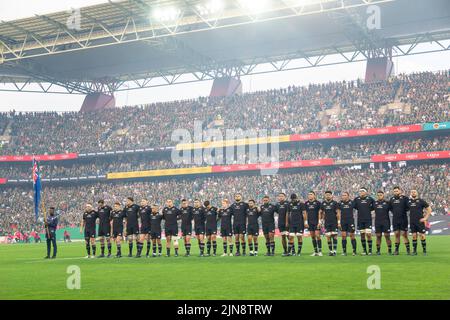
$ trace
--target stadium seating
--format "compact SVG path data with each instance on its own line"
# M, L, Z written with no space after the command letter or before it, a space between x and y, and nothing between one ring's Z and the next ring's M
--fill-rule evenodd
M104 110L100 112L67 113L61 114L52 112L36 113L21 113L13 112L2 114L0 123L7 121L6 126L10 126L9 141L2 146L1 154L33 154L75 152L90 152L121 149L125 149L129 146L138 147L165 147L175 145L171 140L171 133L178 128L184 128L192 131L195 120L202 121L205 127L220 116L226 128L259 129L279 129L285 134L340 130L347 129L380 127L395 125L445 121L449 119L449 96L448 91L449 71L434 73L424 73L397 76L386 82L365 84L360 81L322 84L251 93L225 98L201 98L190 100Z
M61 220L61 225L65 226L78 225L85 202L89 201L93 202L101 198L110 203L117 200L123 202L127 196L133 195L137 200L145 196L152 202L163 205L166 199L173 198L179 206L179 200L183 198L193 199L198 198L211 200L214 205L220 205L220 199L227 197L231 200L234 192L241 192L246 199L253 198L260 201L263 195L268 194L274 202L276 194L281 191L288 193L296 192L303 200L310 189L316 190L320 198L325 190L332 189L338 197L342 191L350 191L354 197L359 187L365 186L373 192L379 189L391 191L394 185L401 185L407 192L412 188L417 188L421 196L429 201L435 213L444 214L449 211L449 168L447 164L413 166L385 168L364 169L339 168L308 171L292 174L281 174L274 176L216 176L203 178L159 180L125 183L109 183L85 184L45 188L46 203L51 203L57 207ZM34 227L33 204L33 194L31 188L19 187L4 189L0 195L0 227L6 230L14 223L20 226L21 230L30 230Z
M363 142L348 143L318 142L310 142L280 150L278 159L273 158L274 161L312 160L322 158L332 158L336 160L343 160L368 159L371 155L382 154L408 153L413 152L450 150L450 137L445 136L412 139L406 138L399 139L393 138L381 141L375 138L368 139ZM189 163L175 164L170 157L170 152L162 155L137 154L133 155L122 155L111 157L97 157L88 162L73 161L69 162L51 162L40 165L44 178L63 178L85 176L95 176L104 175L111 172L137 171L159 169L167 169L187 167L195 167L194 160ZM0 166L0 177L11 179L31 179L29 163L14 165L6 165ZM249 163L248 157L235 159L234 163Z

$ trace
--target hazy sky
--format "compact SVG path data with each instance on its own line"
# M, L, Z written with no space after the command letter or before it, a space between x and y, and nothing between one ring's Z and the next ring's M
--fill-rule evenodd
M242 79L244 91L253 91L284 87L291 85L306 85L310 83L318 83L341 80L351 80L364 77L365 67L365 62L346 64L327 67L323 67L243 77ZM79 110L85 96L79 95L45 94L33 93L0 92L0 111L16 110L29 111L53 110L60 111L74 111ZM166 101L198 97L208 95L211 87L211 82L192 83L192 84L170 86L151 89L142 89L116 93L117 106L141 104L157 101ZM41 14L107 2L103 0L0 0L0 20L10 20L32 16L36 14ZM396 73L409 73L417 71L432 71L450 69L450 51L437 53L397 58L394 59ZM430 44L422 44L423 48L430 47ZM1 83L0 88L5 88Z

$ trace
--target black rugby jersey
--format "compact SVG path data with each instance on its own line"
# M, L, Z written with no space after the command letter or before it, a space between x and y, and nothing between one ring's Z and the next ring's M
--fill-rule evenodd
M317 200L310 201L308 199L305 203L305 210L307 213L308 224L318 224L319 220L319 212L321 205L319 201Z
M91 212L86 212L86 210L83 214L84 225L86 230L95 231L96 227L96 221L98 217L98 213L94 210L89 211Z
M354 199L353 203L353 207L357 210L357 213L358 221L371 221L372 219L371 213L374 209L374 199L371 197L366 196L365 198L359 196Z
M110 225L111 217L111 213L112 209L110 206L106 205L105 206L99 207L97 211L98 213L99 223L99 227L101 228L106 227Z

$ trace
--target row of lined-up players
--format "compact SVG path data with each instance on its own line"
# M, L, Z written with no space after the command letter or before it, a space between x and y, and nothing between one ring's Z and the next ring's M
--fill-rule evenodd
M233 255L234 245L236 250L235 255L246 255L246 237L248 243L250 256L258 255L259 218L261 221L262 231L266 240L267 256L275 255L275 214L278 214L278 225L283 247L283 256L293 256L301 254L304 230L308 228L314 249L313 256L322 256L321 231L324 231L328 244L330 257L336 255L338 241L337 236L340 229L342 238L342 255L347 255L347 235L351 238L352 254L356 256L356 245L354 211L356 211L357 227L361 235L362 255L372 255L372 224L374 215L377 253L379 255L383 234L386 239L389 254L399 255L400 238L403 237L407 252L411 255L408 234L408 211L410 216L409 224L413 239L413 255L417 255L417 242L419 234L424 254L426 254L425 224L431 213L431 208L427 202L419 197L417 190L411 190L409 197L402 195L401 187L395 187L391 198L387 201L383 191L378 191L375 199L369 196L366 188L361 188L357 197L351 200L349 192L343 192L340 200L336 201L331 191L325 192L323 201L318 201L314 190L308 193L307 200L303 202L293 193L288 202L285 193L279 193L276 205L271 203L269 196L264 196L259 207L253 199L244 202L240 193L235 194L235 202L231 204L228 199L223 199L220 208L216 208L208 201L194 200L194 205L190 206L188 200L183 199L179 208L175 207L172 199L168 199L162 211L158 205L150 205L147 199L142 199L138 206L132 197L128 197L126 205L122 208L120 202L115 202L112 208L100 200L98 209L94 210L91 203L87 203L80 229L84 233L88 257L94 257L96 252L96 225L98 220L98 234L101 246L101 257L105 257L105 241L108 249L108 257L111 257L111 238L115 240L117 247L117 257L121 257L121 242L124 236L128 238L129 250L129 257L133 256L133 240L137 247L137 257L141 257L145 241L147 241L147 258L152 245L154 256L160 256L162 251L161 236L163 219L166 242L166 255L170 256L172 238L174 242L175 256L178 256L178 245L179 223L181 219L181 235L184 241L186 256L190 256L191 246L191 235L195 232L201 256L205 256L205 235L207 255L217 255L217 245L218 223L220 219L220 234L223 239L223 256ZM395 251L392 253L391 228L395 235ZM297 237L297 251L294 245Z

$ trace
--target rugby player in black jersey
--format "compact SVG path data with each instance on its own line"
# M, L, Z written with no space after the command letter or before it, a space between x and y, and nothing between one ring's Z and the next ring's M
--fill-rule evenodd
M235 238L236 252L236 256L240 256L240 245L242 245L242 252L244 256L246 252L246 243L245 239L246 231L246 211L248 207L248 204L242 201L242 195L238 192L235 196L235 202L230 206L233 217L233 231Z
M314 251L311 256L322 256L322 251L321 238L320 233L321 225L319 217L320 213L320 206L321 206L320 202L316 199L316 195L314 191L309 191L307 201L305 201L305 210L307 215L307 219L305 222L305 227L308 229L311 236Z
M221 256L227 256L227 244L228 244L230 251L229 255L232 256L233 254L233 249L232 226L232 212L229 203L229 199L223 199L221 202L221 207L218 212L218 214L220 221L220 231L223 242L223 248L224 252Z
M157 256L156 250L158 246L158 256L161 256L162 252L161 236L162 230L161 224L163 219L163 215L159 212L159 206L157 205L152 205L151 220L151 229L150 234L152 243L152 247L153 251L152 256L155 257Z
M121 206L120 202L115 202L111 214L111 233L114 240L116 244L117 250L116 257L119 258L122 256L121 253L121 244L123 236L124 226L124 221L126 216L124 211L121 207Z
M410 215L410 230L412 234L413 248L413 255L417 255L417 239L418 233L420 236L421 243L422 245L423 253L425 256L427 252L426 245L426 227L425 225L432 212L431 207L426 201L419 197L418 191L414 189L410 191L410 197L408 200L408 208Z
M350 198L350 194L347 192L343 192L341 196L341 201L339 202L339 206L341 214L341 226L342 248L343 252L342 255L347 255L347 236L350 235L351 242L352 248L352 255L355 256L356 252L357 244L355 234L354 208L353 202Z
M408 237L408 219L407 215L408 207L408 197L402 195L402 191L399 186L395 186L393 189L394 196L390 198L391 211L393 215L392 223L395 239L395 247L394 256L399 254L400 239L402 236L407 252L407 254L410 255L410 243Z
M261 220L262 224L263 233L266 240L266 245L267 251L266 256L275 256L275 242L274 238L275 232L275 222L274 215L275 217L276 207L270 203L270 199L267 195L263 197L263 203L260 207Z
M129 252L128 257L132 257L133 245L133 239L138 245L138 237L140 232L139 229L139 206L134 203L133 197L128 197L126 201L126 205L124 209L126 216L126 232L125 236L128 238L129 248Z
M338 240L337 238L338 230L340 227L340 209L338 203L333 199L333 195L331 191L325 191L325 200L321 204L321 208L322 220L324 220L325 229L329 250L329 256L336 256L337 246Z
M217 231L218 209L210 204L209 200L204 201L205 213L206 234L207 240L207 255L210 256L211 254L211 246L213 250L213 256L216 256L217 250L217 241L216 243Z
M139 239L137 246L137 253L136 257L140 257L142 252L145 240L147 242L147 246L146 257L149 257L150 249L151 245L150 240L150 232L151 224L150 219L151 211L151 207L150 207L147 199L142 199L140 203L139 214L140 219L141 223Z
M195 199L194 202L194 206L192 211L194 223L194 229L196 237L197 237L200 251L200 256L203 257L204 255L204 246L205 224L205 210L203 206L201 206L201 203L199 199Z
M288 210L289 240L288 253L293 256L301 254L302 246L302 238L304 230L304 226L306 219L306 212L304 207L304 203L301 202L296 194L290 194L291 202L289 203ZM297 238L298 249L296 254L295 247L295 238Z
M98 203L98 209L97 209L99 221L99 226L98 235L100 239L101 249L101 254L99 258L105 257L105 241L107 242L108 254L107 258L111 257L111 224L110 226L111 218L111 214L112 208L104 203L104 200L99 200Z
M192 212L192 206L190 206L188 200L186 199L182 199L182 203L180 208L181 222L181 231L185 248L186 253L185 254L186 257L190 256L191 243L192 229L192 221L193 217Z
M166 248L166 256L170 258L170 251L171 247L172 239L177 240L178 234L178 219L180 215L179 209L174 206L172 198L166 201L166 207L164 207L162 212L165 223ZM178 246L177 241L174 245L175 256L178 256Z
M375 219L375 224L376 244L377 250L376 254L379 255L381 254L380 249L381 248L382 236L384 235L388 249L388 253L392 255L392 245L390 237L391 229L390 230L391 224L389 213L391 209L390 203L384 197L384 192L380 189L377 193L377 198L374 203Z
M289 203L286 199L286 194L282 192L280 193L279 193L277 198L278 202L275 207L276 207L276 211L278 215L278 228L281 236L283 249L283 256L287 256L288 254L288 246L287 244L289 235L288 224L288 217L287 212L289 204Z
M249 250L249 256L257 256L258 252L258 246L259 226L258 219L260 215L259 211L256 205L255 200L252 199L248 201L248 206L246 214L247 218L247 234Z
M361 234L361 242L363 250L362 255L372 254L372 212L374 209L374 199L368 195L366 187L359 190L359 196L354 199L354 208L357 212L358 228ZM367 252L367 244L369 249Z
M83 215L80 228L80 233L82 233L84 228L84 235L86 246L87 255L86 258L95 258L96 252L96 245L95 241L96 235L96 222L98 218L98 214L93 208L92 203L87 203ZM91 253L91 246L92 248L92 256Z

